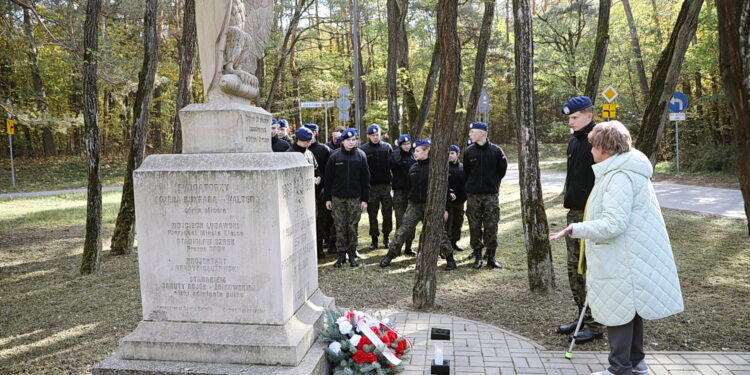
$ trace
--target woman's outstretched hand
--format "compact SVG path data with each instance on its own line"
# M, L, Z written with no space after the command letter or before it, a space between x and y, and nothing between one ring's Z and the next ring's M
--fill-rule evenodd
M572 224L571 224L563 230L559 232L555 233L551 233L549 236L549 240L553 241L564 237L568 235L572 234Z

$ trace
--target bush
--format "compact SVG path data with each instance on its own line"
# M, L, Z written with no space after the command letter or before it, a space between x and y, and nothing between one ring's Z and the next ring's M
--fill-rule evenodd
M717 172L734 173L736 164L736 149L734 145L717 145L710 142L705 142L687 148L681 153L680 158L681 168L688 172Z

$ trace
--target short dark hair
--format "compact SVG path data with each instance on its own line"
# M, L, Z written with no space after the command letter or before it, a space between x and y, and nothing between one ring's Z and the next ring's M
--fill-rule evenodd
M587 107L582 109L578 112L585 113L589 113L593 115L595 110L594 106L589 106Z
M334 128L334 132L343 132L347 129L345 127L341 126L336 126L338 127Z

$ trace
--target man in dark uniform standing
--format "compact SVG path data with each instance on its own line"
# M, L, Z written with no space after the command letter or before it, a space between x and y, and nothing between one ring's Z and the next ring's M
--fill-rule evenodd
M357 129L350 128L344 131L340 137L341 148L333 152L328 159L323 180L325 184L324 193L327 209L331 210L336 230L336 247L338 251L339 257L333 267L340 267L345 262L348 254L350 267L356 267L360 264L355 261L358 238L358 225L362 212L366 210L369 196L370 182L369 168L364 152L357 148Z
M347 129L341 126L337 126L333 131L331 135L331 140L325 144L331 149L332 152L340 147L340 144L339 139L341 135L341 134Z
M278 120L279 127L279 131L277 135L279 139L286 141L290 146L294 143L293 142L290 136L288 135L289 129L287 120L283 119L279 119L281 120Z
M397 147L392 153L390 160L390 167L392 175L393 205L395 216L396 228L401 227L404 214L408 205L408 196L410 184L409 177L409 172L410 168L415 162L412 152L411 137L407 134L401 134L397 141ZM412 249L413 236L405 239L405 254L411 256L417 255Z
M466 176L465 191L467 195L467 205L466 214L469 220L470 234L470 244L473 250L474 263L473 268L478 269L482 267L482 249L486 247L487 251L487 268L502 268L501 264L495 260L497 246L498 226L500 218L499 203L499 186L507 170L507 160L502 149L487 139L488 125L482 122L471 122L469 136L472 142L466 149L464 153L464 171Z
M316 234L317 248L319 259L324 257L323 248L324 250L323 241L327 241L329 248L329 252L335 251L335 246L332 247L329 235L332 231L333 221L329 211L325 207L325 201L322 195L324 184L318 184L315 188L316 212ZM319 133L319 128L317 124L310 123L302 125L313 132L313 137L308 148L312 153L321 169L325 168L331 152L327 146L318 141Z
M467 197L464 188L466 178L463 166L459 159L461 149L456 145L451 145L449 153L449 187L457 198L451 202L448 211L449 215L446 224L446 230L453 249L457 251L464 251L457 244L461 236L461 230L464 220L464 208Z
M383 243L387 248L392 226L392 217L393 201L391 195L391 181L390 158L393 151L391 146L385 142L381 142L381 130L378 125L373 124L368 127L367 132L368 142L360 147L360 148L366 155L369 168L371 185L368 206L368 213L370 229L371 242L370 249L376 249L380 232L378 226L378 212L381 205L383 222L382 228L383 238Z
M592 101L586 96L573 97L565 103L561 112L568 117L569 126L573 131L567 150L567 168L564 203L564 207L568 209L567 220L568 225L583 221L584 211L588 197L594 185L595 177L592 168L594 161L591 151L592 147L588 140L588 135L595 126L593 119L594 109ZM580 315L585 302L586 293L584 277L579 273L580 245L580 240L566 236L567 254L567 268L570 287ZM603 327L593 319L588 308L583 321L589 327L579 332L576 338L577 343L587 342L602 337ZM557 330L561 333L568 334L573 333L577 324L577 319L569 323L561 325Z
M279 130L279 124L277 119L272 118L271 130L271 134L272 152L285 152L292 148L290 144L278 138Z
M380 267L388 267L393 259L399 256L401 246L407 238L413 238L416 227L419 222L423 221L425 214L425 208L427 199L429 171L429 153L431 146L431 140L428 138L415 142L415 147L414 156L416 163L411 166L409 171L410 185L408 196L408 206L404 216L402 224L398 227L394 237L388 248L388 253L380 262ZM445 270L450 271L456 269L456 263L453 256L453 250L445 232L441 231L440 238L441 250L440 254L446 259L446 265ZM443 217L445 221L448 216L448 207L450 198L446 197L446 210Z

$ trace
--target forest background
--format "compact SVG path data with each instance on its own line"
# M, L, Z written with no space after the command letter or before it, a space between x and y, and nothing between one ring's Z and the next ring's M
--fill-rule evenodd
M17 157L72 156L85 168L86 153L83 114L83 27L86 2L61 0L13 0L0 3L0 101L12 100L15 119L14 153ZM353 87L352 74L351 0L286 0L275 2L274 30L257 74L262 86L258 104L278 118L287 118L294 127L306 122L325 123L323 110L299 109L300 101L337 100L339 86ZM531 2L534 28L534 61L537 137L540 143L565 143L569 135L566 121L559 108L570 96L583 95L596 37L598 2L582 0L563 1L537 0ZM403 24L405 59L400 59L398 73L399 124L389 124L387 98L388 21L386 0L359 2L363 123L378 123L392 135L419 131L411 120L425 91L436 41L436 0L398 2L408 5ZM734 131L721 81L716 3L706 0L700 13L697 31L687 51L677 88L689 96L688 118L680 127L681 164L684 171L733 173L735 169ZM610 84L619 91L617 117L637 135L647 100L648 89L639 80L642 71L648 82L680 11L681 1L669 0L612 1L609 35L609 49L597 92ZM143 1L113 0L103 2L99 30L98 90L102 156L125 157L130 144L139 71L143 58ZM159 0L157 16L158 59L145 153L173 153L183 25L184 0ZM487 53L484 86L490 97L489 121L493 143L516 144L512 1L495 1L495 15ZM466 121L485 1L459 1L458 30L461 50L461 76L458 101L459 121ZM671 161L674 157L674 127L666 126L658 159ZM191 102L203 102L199 68L193 69ZM434 122L436 105L429 106L421 136L429 136ZM7 136L3 136L0 158L8 158ZM631 10L635 35L630 31L625 5ZM335 109L330 112L330 128L339 125ZM639 69L634 45L641 50L643 70ZM597 97L597 112L605 100Z

